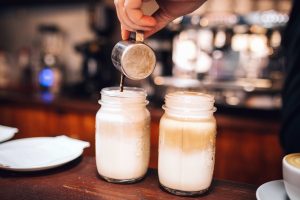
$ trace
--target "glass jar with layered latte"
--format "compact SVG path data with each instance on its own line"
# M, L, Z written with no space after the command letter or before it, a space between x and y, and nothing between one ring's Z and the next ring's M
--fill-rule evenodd
M162 187L169 192L176 195L189 196L194 196L207 192L211 184L213 174L215 159L216 120L212 114L217 110L214 106L214 100L213 96L195 92L174 92L166 95L165 100L165 104L163 108L165 112L160 121L159 132L159 150L158 169L159 181Z
M123 93L119 91L119 87L102 88L101 95L101 100L98 102L102 105L96 116L96 163L98 172L100 176L109 182L120 183L130 183L135 182L143 178L147 171L150 157L150 114L146 107L148 103L146 99L146 92L140 88L136 88L124 87Z

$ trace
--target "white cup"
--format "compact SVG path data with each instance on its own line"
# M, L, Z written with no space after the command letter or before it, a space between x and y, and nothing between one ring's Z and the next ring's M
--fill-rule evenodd
M283 178L286 191L288 195L291 200L300 200L300 153L293 153L295 154L290 154L285 156L282 161L283 173Z

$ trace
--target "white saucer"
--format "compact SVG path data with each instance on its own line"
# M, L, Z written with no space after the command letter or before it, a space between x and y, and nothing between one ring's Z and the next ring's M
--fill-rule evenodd
M0 143L8 140L12 138L18 131L18 129L16 128L6 126L0 125Z
M79 140L70 138L66 136L59 136L55 137L37 137L14 140L0 144L0 169L3 169L15 171L38 171L53 168L62 165L75 159L80 156L83 152L83 148L89 147L89 143L84 141Z
M272 181L262 184L256 191L256 198L259 200L289 200L289 199L286 193L283 180L274 180L276 181Z

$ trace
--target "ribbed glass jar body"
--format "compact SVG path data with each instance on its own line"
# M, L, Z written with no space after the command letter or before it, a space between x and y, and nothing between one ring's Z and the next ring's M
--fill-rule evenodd
M167 95L164 107L165 112L160 121L159 134L159 150L158 169L159 181L163 188L172 193L178 195L184 195L188 196L201 194L207 191L210 186L212 180L215 158L216 121L213 115L215 108L213 107L214 101L212 96L191 92L176 92Z
M101 99L99 102L101 106L96 116L96 161L98 173L106 180L110 182L122 183L139 181L146 173L148 168L150 156L150 114L146 107L147 103L145 90L138 88L133 88L125 87L123 92L119 92L119 87L112 87L110 88L104 88L101 92Z

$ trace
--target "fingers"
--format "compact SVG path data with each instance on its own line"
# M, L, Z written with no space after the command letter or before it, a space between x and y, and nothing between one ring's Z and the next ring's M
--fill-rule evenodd
M152 27L156 25L156 22L154 18L150 16L144 15L141 8L142 8L142 0L125 0L124 5L126 14L131 21L136 24L143 27Z
M142 14L144 13L139 9L125 9L126 13L129 19L136 24L143 27L152 27L156 25L156 21L153 17Z
M124 0L118 0L116 4L116 9L118 17L124 29L129 30L127 31L132 31L137 30L142 27L136 25L131 22L124 11Z
M145 31L144 33L144 37L146 38L152 35L157 32L163 28L170 22L176 18L166 14L162 9L158 9L153 15L156 21L156 25L149 31Z
M141 9L142 4L142 0L115 0L115 4L118 17L122 26L121 27L122 30L121 33L123 40L124 38L128 39L128 31L132 31L131 32L139 30L144 31L150 31L156 24L156 22L154 18L149 16L144 15Z
M127 30L121 25L121 34L122 40L128 40L130 35L130 32Z
M182 16L192 12L201 6L206 0L156 0L159 6L159 10L156 11L153 16L157 22L153 29L145 33L145 37L148 37L153 34L160 30L164 27L170 22L176 18L180 16Z

